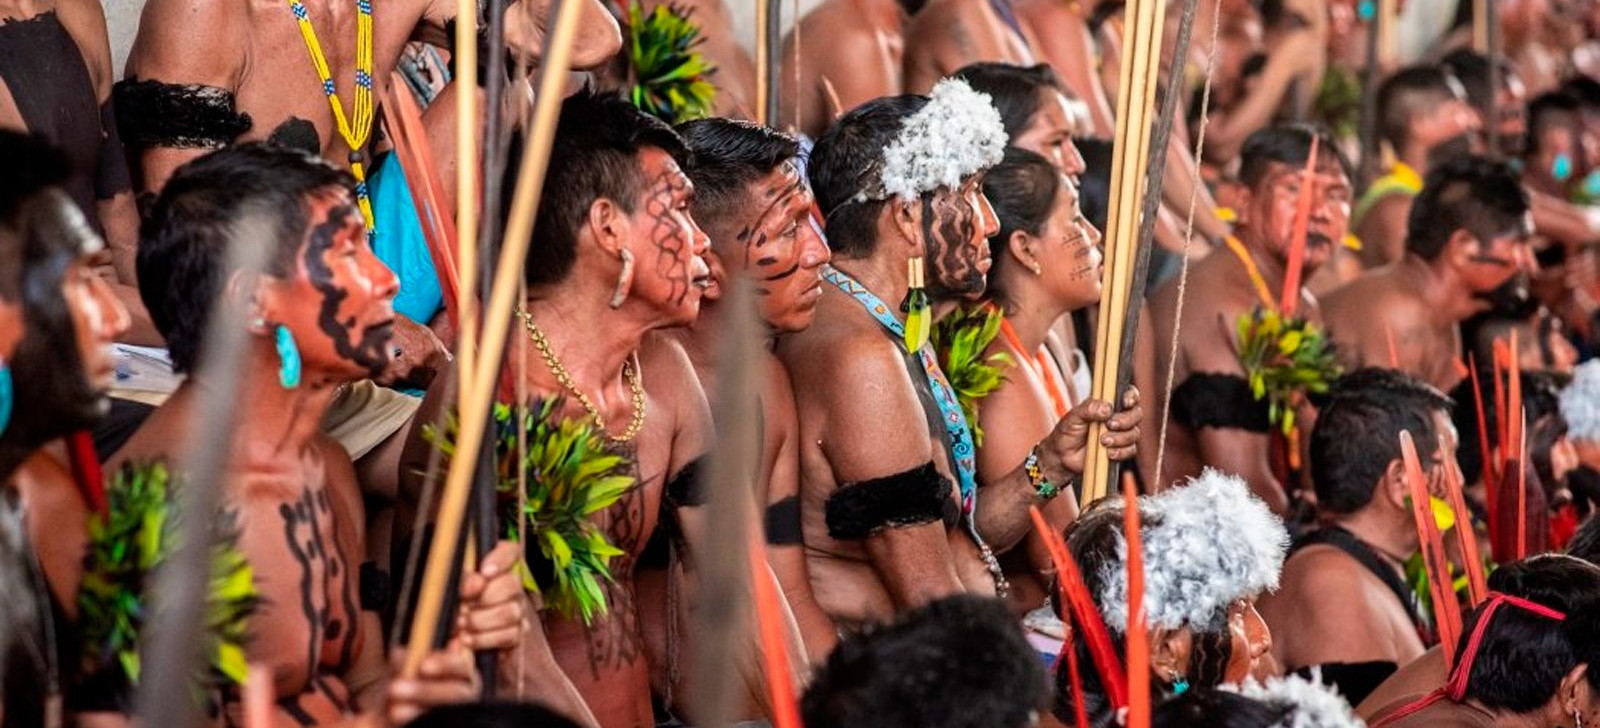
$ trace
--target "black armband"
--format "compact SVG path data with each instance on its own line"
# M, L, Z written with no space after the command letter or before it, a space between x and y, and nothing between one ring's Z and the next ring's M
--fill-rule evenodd
M100 123L102 134L95 180L96 197L100 200L107 200L132 189L132 182L119 129L117 124L113 99L108 99L100 106Z
M799 545L803 542L799 500L797 495L791 495L767 506L765 513L765 524L766 542L773 546L788 546Z
M1239 429L1266 434L1271 429L1269 403L1255 398L1246 379L1237 375L1214 373L1194 373L1172 392L1170 406L1172 419L1193 430L1208 428Z
M359 601L361 609L365 611L383 612L387 609L391 596L390 576L373 561L368 561L360 564L359 577Z
M197 148L221 148L229 145L253 127L252 117L237 110L236 97L232 92L217 87L191 84L173 84L150 80L125 80L114 84L113 97L121 138L136 149L148 147Z
M952 482L940 473L931 462L898 474L843 485L830 496L825 506L825 516L830 536L839 540L860 540L886 528L918 525L942 520L950 500Z
M702 506L709 500L706 488L700 477L701 465L704 455L691 462L670 479L665 488L665 500L672 508Z

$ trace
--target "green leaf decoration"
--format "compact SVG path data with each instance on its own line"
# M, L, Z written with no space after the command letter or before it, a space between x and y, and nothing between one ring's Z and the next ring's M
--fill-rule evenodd
M1295 407L1307 393L1323 393L1342 373L1327 336L1316 324L1302 318L1284 319L1278 311L1258 306L1251 311L1240 315L1236 325L1238 335L1236 348L1255 400L1268 400L1270 421L1286 435L1295 427Z
M176 512L176 493L182 486L163 463L128 463L117 471L107 492L108 514L90 514L87 525L88 545L77 599L82 633L82 657L88 672L119 671L130 687L136 687L140 679L144 630L153 607L148 592L164 562L177 550L180 519ZM230 685L242 684L246 678L245 645L249 638L247 624L260 602L251 567L238 547L238 527L227 517L212 519L215 534L203 637L209 666L194 678L200 693Z
M1333 132L1336 137L1343 139L1354 139L1358 137L1362 102L1362 89L1357 72L1330 64L1326 70L1314 104L1315 113Z
M932 334L932 341L938 354L940 367L948 379L972 430L975 444L982 445L984 434L978 420L978 407L981 400L1001 387L1007 378L1005 371L1016 364L1008 354L1000 352L985 357L984 353L999 333L1004 313L995 306L985 304L976 306L961 306L937 323Z
M646 15L639 0L630 0L628 7L628 58L633 80L629 98L643 111L672 124L710 116L717 89L708 79L715 69L696 48L704 42L700 27L691 20L692 11L673 3L658 5Z
M600 580L611 581L610 560L625 553L611 544L590 517L611 506L636 485L633 461L612 449L606 437L590 418L562 418L560 398L549 398L516 409L501 403L494 407L494 445L501 520L508 538L522 542L530 557L535 553L552 567L554 584L540 584L533 569L523 566L520 573L525 588L531 593L542 594L546 602L569 618L580 615L587 625L608 611ZM424 437L447 456L453 456L458 427L457 414L450 414L444 434L431 426L424 426ZM526 473L525 503L518 512L518 473ZM519 455L518 435L523 436L525 450ZM526 520L528 538L524 540L521 525Z

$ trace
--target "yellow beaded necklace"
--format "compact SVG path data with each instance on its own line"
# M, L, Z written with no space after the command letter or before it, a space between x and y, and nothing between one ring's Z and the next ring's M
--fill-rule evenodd
M370 236L375 232L375 226L366 181L364 151L371 132L375 109L372 98L373 84L373 21L371 0L357 0L358 13L355 82L355 102L352 110L353 122L346 117L325 56L305 6L301 0L289 0L289 6L295 17L333 113L339 133L350 149L350 168L357 182L356 197Z

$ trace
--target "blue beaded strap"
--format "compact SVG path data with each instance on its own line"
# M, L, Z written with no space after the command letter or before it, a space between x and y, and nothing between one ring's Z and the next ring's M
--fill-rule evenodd
M927 344L916 352L924 370L951 444L962 497L962 510L970 518L974 516L976 507L975 449L969 424L949 383L939 366L931 344ZM886 304L849 275L830 266L824 266L823 277L858 302L904 346L904 326L895 318Z

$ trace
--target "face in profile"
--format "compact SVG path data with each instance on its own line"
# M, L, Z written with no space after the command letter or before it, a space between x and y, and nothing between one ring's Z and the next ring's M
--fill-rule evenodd
M399 285L395 276L379 261L370 248L363 219L348 192L331 189L307 198L308 230L286 279L275 283L282 294L274 298L276 310L267 312L268 321L288 327L296 339L306 373L323 372L331 381L349 381L374 376L388 366L395 314L391 303Z
M113 343L130 325L129 315L106 281L95 272L94 263L105 248L74 203L64 193L51 188L24 203L17 217L23 250L21 312L26 332L17 343L12 365L17 388L16 425L47 438L90 426L103 416L109 404L107 393L115 378ZM29 422L29 416L48 416L36 422Z
M1231 645L1230 658L1223 677L1225 683L1238 684L1250 676L1257 674L1262 658L1271 650L1272 642L1270 630L1256 608L1255 599L1239 600L1230 605L1228 613L1228 629Z
M936 298L951 299L972 299L982 295L986 287L986 276L992 262L988 239L999 232L999 222L992 206L982 192L982 174L968 177L957 189L941 188L922 200L922 220L927 261L927 278L931 294Z
M1039 91L1040 101L1039 108L1030 121L1027 127L1012 140L1013 146L1037 153L1049 160L1060 170L1074 180L1087 170L1086 162L1077 148L1072 137L1076 130L1068 99L1056 89L1044 88Z
M762 319L776 332L804 331L812 323L822 290L821 267L830 260L829 250L810 222L812 194L793 162L784 164L749 186L749 206L752 211L734 237L741 256L740 267L756 282Z
M1042 270L1040 277L1045 278L1052 288L1073 310L1093 304L1099 300L1102 288L1102 235L1081 213L1077 188L1064 176L1051 214L1039 233L1044 245L1040 259Z
M634 276L629 297L640 301L657 310L669 325L686 325L693 322L698 313L704 289L710 281L710 271L705 257L710 240L692 218L693 185L668 152L654 148L644 148L639 154L642 181L640 199L629 218L629 239L625 244L635 257Z

